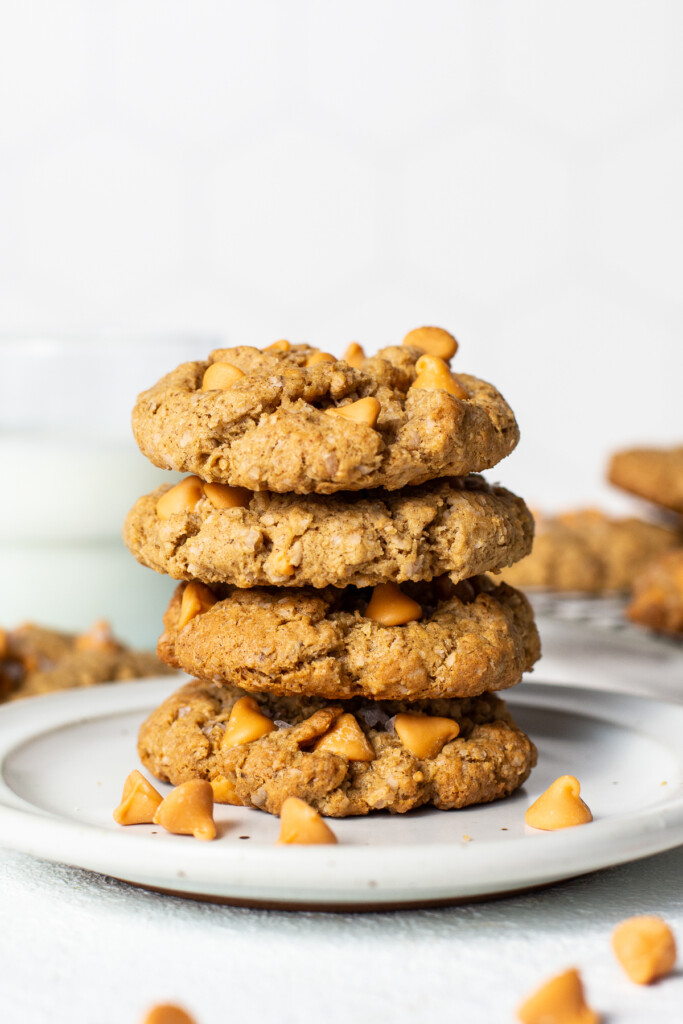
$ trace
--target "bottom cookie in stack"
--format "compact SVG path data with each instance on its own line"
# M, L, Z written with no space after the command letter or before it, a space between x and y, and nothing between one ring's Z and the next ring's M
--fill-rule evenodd
M249 695L236 686L196 680L179 689L151 714L140 730L138 748L143 765L158 778L177 785L195 778L210 780L217 802L256 807L277 815L287 797L298 796L327 817L361 816L377 809L400 813L428 804L444 810L485 803L507 796L524 783L536 762L536 750L530 739L516 726L502 700L488 693L472 698L411 701L374 700L361 697L332 703L322 698L299 696Z

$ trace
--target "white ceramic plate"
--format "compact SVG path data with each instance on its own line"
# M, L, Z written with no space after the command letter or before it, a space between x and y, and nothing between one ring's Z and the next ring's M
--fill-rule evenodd
M104 873L139 885L196 897L253 905L323 908L371 908L469 900L535 887L664 850L683 842L683 707L658 701L573 688L537 685L512 692L506 696L520 725L533 737L539 749L539 765L524 789L509 799L481 807L451 812L421 810L402 817L385 814L333 822L339 846L277 847L278 819L247 808L218 807L219 839L209 844L165 833L156 826L117 827L111 817L127 773L138 764L135 747L137 729L144 716L178 685L167 678L72 691L8 705L0 709L0 843L45 858ZM552 833L534 832L523 825L524 809L557 775L576 773L596 820L589 825Z

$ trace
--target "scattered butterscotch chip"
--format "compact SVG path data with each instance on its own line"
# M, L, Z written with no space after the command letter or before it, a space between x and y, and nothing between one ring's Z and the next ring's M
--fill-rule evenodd
M362 346L355 342L352 342L347 348L344 354L343 359L350 365L356 368L360 368L365 360L365 354Z
M117 652L121 650L122 646L115 638L108 621L104 619L99 619L88 630L77 636L74 642L74 650L81 651Z
M328 353L319 351L310 355L306 361L306 367L311 367L326 362L336 362L336 357Z
M459 347L455 338L444 329L436 327L422 327L410 331L404 338L402 344L419 349L430 355L446 361L453 357Z
M286 340L282 339L276 341L270 345L265 347L263 351L270 352L288 352L291 348L290 342Z
M449 718L419 714L401 713L395 716L394 725L395 731L405 748L417 758L422 759L435 757L443 748L445 744L458 737L460 730L459 724L454 720Z
M256 700L248 695L237 700L232 709L226 726L221 745L223 749L227 749L256 740L276 729L274 722L267 716L262 713Z
M349 760L367 762L375 759L375 753L367 737L360 727L356 718L350 713L344 713L337 719L328 732L318 739L313 748L317 751L325 751L343 756Z
M582 982L578 971L573 968L552 978L519 1006L517 1015L522 1024L599 1024L601 1017L587 1005Z
M336 844L337 840L335 835L317 811L302 800L296 797L288 797L284 802L280 811L281 829L277 845L294 844Z
M158 824L168 831L175 834L192 835L199 840L213 840L217 834L213 816L213 789L207 780L193 779L179 785L159 805L153 819L154 824Z
M648 984L668 974L673 969L676 959L676 944L672 931L663 919L653 915L634 916L622 922L616 927L612 935L612 946L618 960L632 981L642 985Z
M335 415L359 424L364 424L370 427L375 427L381 408L380 402L375 397L367 397L344 406L330 408L325 411L329 414Z
M216 603L217 599L209 587L193 579L183 591L177 626L179 631L195 617L206 612Z
M196 1024L195 1020L184 1010L176 1005L170 1004L160 1004L151 1009L144 1019L143 1024Z
M203 376L202 383L202 391L219 390L225 390L231 387L240 379L246 375L240 369L227 362L215 362L208 367Z
M226 509L238 507L248 507L254 493L246 488L214 483L205 483L203 487L204 492L209 501L216 509Z
M459 399L464 400L469 399L469 395L456 376L452 374L444 360L430 355L423 355L416 363L417 376L410 389L443 390Z
M463 834L462 838L463 842L469 843L471 840L471 836L468 834Z
M148 824L153 822L155 814L163 799L161 795L138 770L133 770L125 780L121 802L113 813L114 820L121 825Z
M555 780L551 785L525 812L525 821L529 826L543 830L555 830L588 823L593 820L592 812L580 797L580 783L574 776L564 775Z
M401 591L400 587L393 583L383 583L375 586L372 595L365 612L365 617L386 626L402 625L422 618L422 608L420 604Z
M161 496L156 503L156 513L159 519L166 520L176 514L191 511L203 496L204 492L203 484L198 476L193 475L185 478Z

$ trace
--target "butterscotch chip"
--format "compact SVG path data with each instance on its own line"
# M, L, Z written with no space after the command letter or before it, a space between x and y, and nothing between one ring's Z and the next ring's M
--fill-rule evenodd
M505 585L496 586L484 576L459 584L448 599L438 599L430 583L405 585L409 596L422 607L422 618L400 626L383 625L365 615L371 593L354 588L314 590L214 587L215 605L179 630L178 616L187 584L178 586L164 617L165 631L158 643L159 657L170 665L217 682L231 682L255 692L316 694L335 700L360 695L386 699L468 696L515 685L540 656L539 640L530 606L523 596Z
M123 650L123 645L118 642L114 636L108 621L100 618L85 632L77 636L74 642L74 650L79 651L93 651L116 652Z
M206 496L213 507L217 509L222 509L241 508L248 507L253 496L253 492L241 487L230 487L229 485L210 483L203 484L203 491Z
M270 345L265 347L264 351L269 352L287 352L291 349L291 345L289 341L283 339L275 342Z
M138 398L133 415L133 429L141 450L156 465L196 474L207 481L283 493L329 493L381 487L390 490L444 476L463 475L492 467L514 449L520 434L511 409L493 386L463 373L458 377L468 399L461 402L443 388L414 388L417 361L425 356L419 349L406 346L388 347L358 368L341 361L306 366L316 350L293 344L288 351L263 352L249 347L215 350L206 362L183 363ZM349 430L342 418L327 415L328 409L343 407L369 397L377 400L382 408L374 431ZM211 369L231 364L244 375L229 386L202 390L202 382L226 371Z
M649 984L670 973L676 963L676 944L671 929L659 916L644 915L630 918L620 923L615 929L612 936L612 944L615 955L630 978L639 985Z
M644 566L634 580L632 599L626 611L628 618L637 623L659 632L675 635L683 635L683 548L676 548L658 556Z
M574 776L564 775L555 780L551 785L525 812L525 821L528 826L543 830L556 830L588 823L593 820L592 812L580 797L580 783Z
M331 408L327 410L328 414L339 416L352 422L365 425L374 428L381 410L381 406L377 399L372 397L368 397L346 405Z
M212 362L206 369L202 378L202 391L225 390L230 388L245 375L237 366L225 361Z
M305 365L307 367L315 366L327 362L332 363L336 362L336 358L331 354L324 352L316 351L307 358Z
M361 368L365 359L365 354L363 348L358 343L352 342L347 348L344 354L343 359L351 366L357 368Z
M461 400L467 400L470 396L457 377L451 373L445 361L434 356L422 355L416 364L417 375L411 387L415 390L443 390Z
M238 687L197 680L182 687L151 714L140 730L138 748L143 765L159 778L177 784L192 779L206 779L218 784L215 796L228 780L227 802L253 806L277 815L287 797L298 797L324 815L341 817L385 810L400 813L428 804L446 810L490 801L508 795L523 784L536 761L536 751L530 740L517 728L502 701L491 694L464 700L404 701L378 701L359 698L330 705L324 698L260 695L261 708L279 728L250 743L226 749L222 738L233 707L246 694ZM459 725L459 735L432 757L418 758L406 748L391 726L396 715L417 713L451 719ZM315 745L344 714L352 715L374 754L373 760L364 761L348 758L340 748L329 750Z
M121 802L113 813L114 820L120 825L130 825L148 823L152 823L156 812L163 799L161 795L138 770L133 770L125 780Z
M226 749L253 741L275 730L275 726L271 719L262 713L256 700L250 696L246 696L239 699L232 708L223 737L223 744Z
M299 798L291 796L285 799L280 812L281 828L278 844L282 845L289 844L336 844L337 840L335 835L316 810Z
M626 450L617 453L613 456L608 469L608 479L617 486L629 492L676 512L683 513L683 445L666 448L642 448Z
M160 1004L151 1009L145 1018L143 1024L196 1024L195 1020L184 1009L172 1004Z
M403 625L422 618L423 612L420 604L401 591L400 587L392 583L381 583L374 587L372 595L365 611L365 617L386 626L392 626Z
M422 327L410 331L404 338L402 344L416 348L428 354L446 361L450 360L456 353L458 346L456 339L448 332L441 328L435 327Z
M185 588L182 595L176 626L177 630L182 630L193 618L206 612L216 603L216 598L208 586L196 581L191 581Z
M582 982L577 970L573 968L547 981L517 1009L518 1020L525 1024L599 1024L601 1017L589 1007L586 1001Z
M372 761L376 757L371 744L363 732L354 716L350 713L344 713L338 718L327 732L315 742L315 750L331 752L345 757L350 761Z
M593 509L586 509L554 517L538 517L532 553L516 564L504 570L503 579L517 587L597 593L630 589L642 568L655 556L680 544L682 537L675 529L631 518L620 519L610 517Z
M191 835L200 840L213 840L217 834L213 817L213 790L209 782L201 779L191 779L177 786L159 805L153 819L154 823L175 834Z
M434 757L441 751L446 744L457 737L459 733L459 725L453 719L427 715L401 713L395 717L394 729L404 746L419 759Z
M177 514L191 511L201 499L204 493L202 481L195 475L188 477L161 493L156 503L155 510L157 517L163 521Z
M361 492L340 497L281 495L256 492L244 506L217 508L209 490L225 485L205 484L206 497L189 510L161 522L153 512L164 487L138 500L128 516L124 528L124 540L139 562L176 579L198 579L206 583L231 583L244 588L272 584L280 586L373 585L383 582L428 579L448 572L455 582L511 564L532 550L533 521L524 501L502 488L490 486L478 476L464 479L442 480L397 492Z

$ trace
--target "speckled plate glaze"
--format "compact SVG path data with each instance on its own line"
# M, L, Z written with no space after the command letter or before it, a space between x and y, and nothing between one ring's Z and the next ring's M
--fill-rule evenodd
M461 902L525 890L652 854L683 843L683 706L655 700L553 685L523 686L505 696L519 723L537 743L540 763L525 787L511 798L480 807L447 813L428 809L400 816L385 814L331 822L340 845L315 847L275 847L280 822L269 815L247 808L217 807L219 838L211 844L168 834L155 826L118 827L111 818L127 773L138 764L135 738L140 721L179 684L167 678L70 691L7 705L0 709L0 843L13 849L106 874L137 885L186 896L244 905L318 909L371 909ZM533 832L523 824L525 807L556 777L567 772L578 775L595 820L589 825L554 833Z

